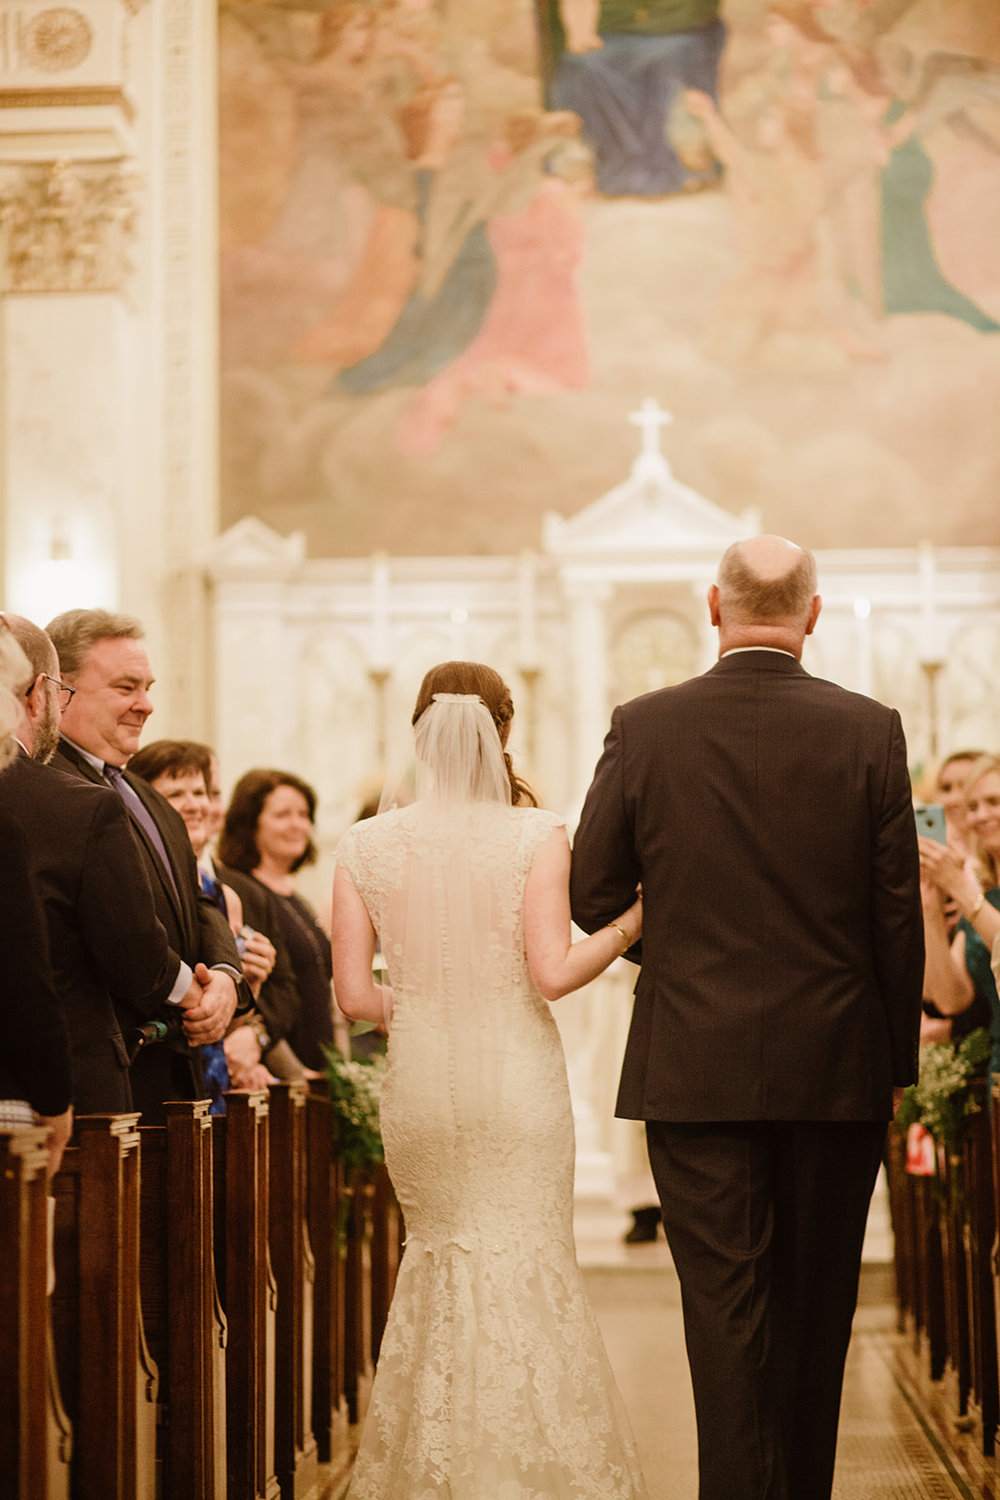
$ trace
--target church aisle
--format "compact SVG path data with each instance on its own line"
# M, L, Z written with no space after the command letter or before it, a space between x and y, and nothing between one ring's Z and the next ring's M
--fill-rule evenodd
M925 1390L919 1403L906 1343L895 1331L895 1310L889 1298L887 1267L866 1267L847 1370L833 1500L1000 1500L990 1465L961 1449L962 1438L937 1421ZM643 1247L632 1267L585 1265L586 1279L633 1428L649 1488L649 1500L696 1500L697 1468L693 1406L684 1349L679 1289L663 1241L657 1247Z

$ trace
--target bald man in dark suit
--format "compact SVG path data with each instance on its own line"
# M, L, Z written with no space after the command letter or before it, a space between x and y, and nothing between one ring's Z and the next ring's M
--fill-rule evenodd
M711 620L720 632L720 660L703 676L617 707L575 839L571 886L574 919L588 932L614 919L641 882L644 906L641 968L617 1105L618 1116L646 1120L650 1158L681 1289L699 1432L700 1500L827 1500L831 1492L843 1370L857 1292L864 1229L887 1127L905 1086L916 1080L923 963L918 857L903 734L897 711L808 675L799 658L821 610L812 556L780 538L764 536L729 549L708 597Z

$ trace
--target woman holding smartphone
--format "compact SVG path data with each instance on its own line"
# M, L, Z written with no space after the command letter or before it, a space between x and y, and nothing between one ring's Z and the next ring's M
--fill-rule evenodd
M1000 756L984 755L973 762L963 788L966 823L975 866L971 870L960 853L947 845L925 837L919 839L926 940L925 999L933 1002L942 1015L957 1015L969 1009L979 994L990 1004L991 1072L1000 1072L1000 998L991 968L991 951L1000 937ZM947 903L954 902L959 915L952 934L948 932Z

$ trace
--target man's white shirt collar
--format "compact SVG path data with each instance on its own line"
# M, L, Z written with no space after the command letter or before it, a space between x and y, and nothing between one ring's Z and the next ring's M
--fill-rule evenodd
M794 660L799 660L793 653L781 648L777 648L760 645L738 648L731 648L721 654L720 660L734 654L740 654L752 651L763 651L770 652L774 654L782 654L790 656Z
M102 775L104 774L105 761L101 758L89 752L65 735L63 737L70 746Z

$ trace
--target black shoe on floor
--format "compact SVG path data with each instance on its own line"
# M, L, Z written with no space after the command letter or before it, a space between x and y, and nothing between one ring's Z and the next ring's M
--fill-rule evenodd
M659 1205L632 1209L633 1225L626 1233L623 1238L625 1244L632 1244L652 1242L656 1240L661 1217Z

